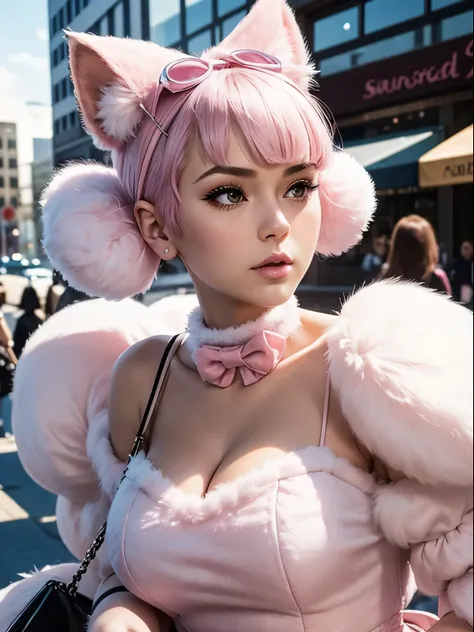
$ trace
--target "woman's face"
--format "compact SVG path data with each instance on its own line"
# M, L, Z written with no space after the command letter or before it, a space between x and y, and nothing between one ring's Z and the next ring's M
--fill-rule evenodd
M196 145L190 147L188 151L189 158L180 180L179 191L182 203L179 212L181 236L171 238L193 280L200 299L225 297L239 304L267 307L278 305L289 299L309 267L317 246L321 219L319 196L317 191L318 173L314 164L257 165L250 161L243 150L236 135L231 135L228 157L229 168L204 162ZM273 256L286 263L260 268L265 260Z

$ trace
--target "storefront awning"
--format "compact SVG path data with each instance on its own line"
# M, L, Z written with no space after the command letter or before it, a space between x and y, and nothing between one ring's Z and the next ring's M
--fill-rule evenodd
M444 138L442 126L393 135L381 136L372 139L368 139L353 144L347 143L343 149L351 155L370 172L375 182L376 189L380 190L406 188L418 186L418 162L420 157L441 142Z
M421 187L433 187L469 183L473 181L473 124L446 140L419 158L419 179Z

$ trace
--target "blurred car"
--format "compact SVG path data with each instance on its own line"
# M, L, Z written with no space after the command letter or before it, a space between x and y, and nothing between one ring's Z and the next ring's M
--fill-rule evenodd
M48 289L52 282L52 270L48 267L41 265L41 261L37 259L28 260L20 255L14 258L4 257L0 260L0 282L5 293L4 301L12 306L19 305L24 288L30 285L35 288L41 301L45 298Z

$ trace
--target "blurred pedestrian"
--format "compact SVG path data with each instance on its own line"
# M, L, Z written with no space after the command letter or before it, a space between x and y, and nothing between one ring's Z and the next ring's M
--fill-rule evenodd
M4 418L8 420L9 414L6 404L13 387L13 378L17 359L12 347L13 343L10 329L2 311L0 311L0 437L5 436Z
M62 294L59 299L55 311L55 313L68 306L78 302L93 298L83 292L74 288L70 286L67 286Z
M387 235L383 234L374 236L372 243L372 251L366 254L362 262L362 269L369 274L376 276L381 272L384 263L386 259L388 248L388 242Z
M54 269L53 274L52 283L48 290L45 301L45 317L47 318L54 314L57 308L58 303L60 298L65 290L65 283L63 278L60 272Z
M40 301L36 291L32 286L28 286L24 290L19 307L23 312L17 321L13 336L13 350L17 358L19 358L28 339L44 321L44 315L41 311Z
M451 294L451 287L447 275L439 265L439 251L434 230L430 222L421 216L413 214L400 219L393 230L387 262L382 271L381 278L388 278L393 277L418 282L432 289Z
M453 295L456 300L468 305L472 304L473 294L473 243L469 240L464 240L461 245L459 258L455 260L450 271L450 279L453 291Z

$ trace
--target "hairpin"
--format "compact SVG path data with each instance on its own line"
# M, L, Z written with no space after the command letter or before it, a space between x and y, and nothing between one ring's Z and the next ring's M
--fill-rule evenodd
M140 107L153 122L158 129L162 132L162 134L168 137L169 135L164 129L156 120L152 114L147 110L143 104L144 103L140 103Z

